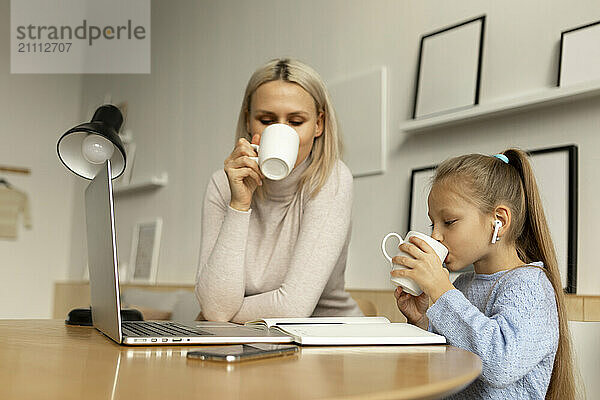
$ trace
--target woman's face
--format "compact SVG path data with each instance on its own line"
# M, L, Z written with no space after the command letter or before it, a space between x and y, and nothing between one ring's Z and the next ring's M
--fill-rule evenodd
M311 95L298 84L277 80L265 83L258 87L251 98L250 111L246 118L248 131L253 139L253 143L260 144L260 136L265 128L270 124L281 123L291 126L299 134L299 149L295 167L303 162L310 154L315 138L323 134L323 112L317 113L315 103Z

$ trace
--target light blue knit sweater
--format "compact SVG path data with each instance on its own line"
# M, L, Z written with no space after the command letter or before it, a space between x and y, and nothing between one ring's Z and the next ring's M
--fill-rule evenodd
M543 271L534 267L524 267L488 275L469 272L458 277L454 283L456 288L445 293L427 311L431 330L446 337L449 344L476 353L482 359L482 373L473 383L451 398L462 399L544 399L550 379L559 338L558 315L553 287ZM541 262L532 264L542 266Z

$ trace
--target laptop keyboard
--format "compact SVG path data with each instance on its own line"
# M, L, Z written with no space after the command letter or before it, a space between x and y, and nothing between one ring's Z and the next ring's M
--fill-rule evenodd
M213 335L212 333L197 329L191 329L186 326L171 322L163 322L145 321L143 322L122 322L122 328L124 336L158 336L162 337L167 336L202 336Z

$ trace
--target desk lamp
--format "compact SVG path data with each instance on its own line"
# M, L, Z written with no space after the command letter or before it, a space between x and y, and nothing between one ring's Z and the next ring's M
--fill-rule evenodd
M67 168L80 177L90 180L94 178L101 168L106 160L110 159L112 168L112 180L121 175L125 171L126 157L124 147L118 135L123 119L120 109L113 105L107 104L98 108L93 115L91 122L78 125L63 134L57 144L57 150L60 160Z
M121 127L123 120L122 114L116 106L109 104L104 104L96 110L90 122L78 125L63 134L57 144L57 153L62 163L71 171L81 177L89 180L93 179L103 166L106 160L110 160L112 168L111 179L115 179L124 172L126 164L126 154L118 133ZM91 309L82 308L70 310L66 323L72 325L92 325ZM141 315L137 310L121 310L125 320L141 320Z

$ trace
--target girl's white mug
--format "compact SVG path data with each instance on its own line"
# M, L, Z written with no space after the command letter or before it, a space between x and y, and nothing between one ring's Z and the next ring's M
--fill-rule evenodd
M388 234L384 237L381 246L384 257L389 261L391 270L404 269L407 268L392 262L392 257L387 254L386 247L387 239L393 236L398 238L399 242L398 245L409 241L410 237L416 236L429 244L443 263L448 253L448 249L440 242L425 234L414 231L409 231L406 235L404 239L398 234L394 232ZM391 277L390 280L397 286L401 286L403 290L414 296L419 296L423 291L415 281L409 278L397 277ZM410 255L400 250L397 255L402 255L413 258Z
M252 143L252 147L258 152L258 157L249 157L257 162L262 172L268 179L275 180L280 180L288 176L294 167L296 162L299 146L299 137L297 133L293 128L286 124L273 124L266 127L261 135L260 146Z

